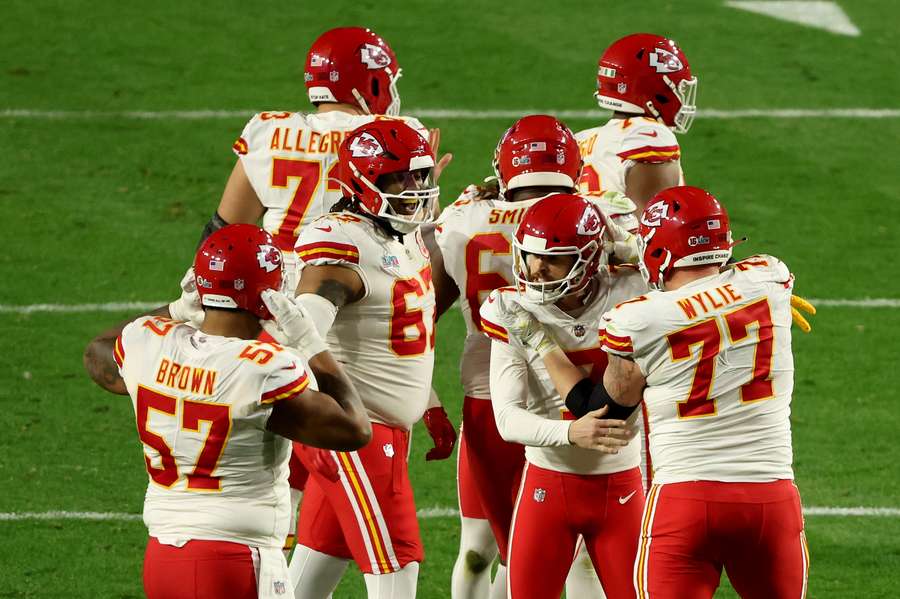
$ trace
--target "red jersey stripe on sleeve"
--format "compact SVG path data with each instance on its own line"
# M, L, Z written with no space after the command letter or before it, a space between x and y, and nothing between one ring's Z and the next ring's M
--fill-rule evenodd
M308 375L304 372L299 378L288 384L273 390L265 392L261 396L260 402L266 404L294 397L302 393L308 386L310 382Z
M621 152L617 154L622 160L631 160L641 162L666 162L676 160L680 158L680 147L676 145L674 146L645 146Z
M494 323L493 323L482 317L481 322L483 331L491 338L508 343L509 341L508 331L503 327Z
M330 259L341 260L357 264L359 263L359 251L356 246L349 244L323 241L302 245L295 248L296 253L299 258L305 261L310 261L318 259Z
M607 331L603 333L601 338L603 346L615 352L630 353L634 352L633 344L630 337L624 336L622 337L611 334Z
M121 334L115 340L113 355L114 359L120 369L123 366L125 354L122 342Z

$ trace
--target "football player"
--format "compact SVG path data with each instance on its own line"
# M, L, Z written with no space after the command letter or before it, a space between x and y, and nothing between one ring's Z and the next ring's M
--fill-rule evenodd
M499 551L500 563L492 595L505 597L506 550L515 490L524 462L524 449L520 444L504 442L497 431L490 403L489 376L490 341L483 334L479 314L480 305L492 290L512 283L512 237L525 211L539 199L555 192L573 193L581 168L578 146L570 130L560 121L547 115L529 115L516 122L499 141L493 161L497 187L471 185L456 202L444 210L436 225L422 227L429 248L436 291L438 317L459 298L467 333L460 366L464 394L463 421L458 459L458 488L461 518L460 550L453 571L451 594L454 598L487 598L491 564ZM603 198L603 211L611 218L630 215L635 206L620 196L608 203L609 194ZM591 594L599 592L595 582ZM589 576L596 581L592 568Z
M601 107L614 111L611 119L604 125L584 130L576 134L585 164L579 185L582 194L599 194L609 191L622 192L637 204L636 216L641 213L648 199L663 189L679 184L683 179L680 163L680 148L674 133L686 133L694 120L697 81L681 48L672 40L659 35L640 33L626 36L616 41L605 50L598 62L596 97Z
M262 218L262 227L271 233L285 257L286 289L296 288L296 257L293 251L298 234L307 225L328 211L343 196L336 172L340 144L350 131L363 124L384 116L399 118L400 99L396 84L402 72L395 54L386 41L371 30L359 27L342 27L329 30L314 41L306 57L304 80L314 112L268 111L257 114L248 122L233 148L237 158L216 212L206 226L203 236L229 223L256 223ZM298 460L293 459L291 466L292 501L298 505L307 474ZM417 119L402 117L426 139L430 134ZM441 131L431 130L432 147L437 150ZM435 178L451 158L448 154L436 165ZM192 286L189 272L182 285ZM192 315L185 313L175 317L187 320ZM286 546L287 551L294 541L291 535Z
M512 247L516 285L494 290L480 308L482 329L492 340L490 359L490 392L498 430L505 440L525 445L526 463L513 514L508 552L509 598L559 598L580 535L608 597L632 598L631 569L636 553L644 495L641 481L639 444L624 419L606 420L602 409L576 416L569 412L540 361L543 352L560 347L582 373L599 382L608 363L595 333L603 313L619 303L647 290L636 267L607 267L603 239L604 222L598 209L588 200L569 194L553 194L538 201L526 211L516 232ZM543 342L516 327L523 314L542 323Z
M311 471L300 513L298 545L290 563L296 598L326 597L337 584L350 558L362 570L370 598L414 597L423 551L407 464L411 428L428 409L434 354L435 299L428 253L418 226L429 219L440 190L433 182L434 157L427 141L401 120L375 120L353 130L341 146L339 154L341 183L345 194L335 211L320 218L300 232L295 249L301 268L295 301L303 305L358 389L373 424L373 441L357 452L304 452L300 457ZM430 416L444 421L446 434L455 434L441 408L432 408Z
M649 406L655 474L644 512L638 558L634 568L634 584L639 597L713 597L723 566L739 596L749 598L805 597L808 559L799 494L793 482L790 412L794 368L791 345L791 292L795 280L786 265L771 255L756 255L729 265L733 243L727 211L709 192L693 187L678 187L663 191L654 198L641 217L642 269L654 290L618 306L603 317L603 350L609 354L609 364L602 382L587 380L556 348L545 355L545 363L560 393L581 410L606 409L611 417L625 418L642 400Z
M269 234L253 225L231 225L213 233L201 246L193 263L205 316L199 329L161 316L147 315L99 335L88 347L84 360L93 379L108 391L131 396L149 478L143 515L150 534L144 561L144 589L150 599L192 599L211 596L244 599L283 596L289 584L287 565L281 550L290 520L290 497L287 478L291 439L329 449L352 450L367 444L372 431L356 389L319 336L308 315L278 291L282 283L282 257ZM279 345L257 341L262 319L273 320L301 345L309 361Z

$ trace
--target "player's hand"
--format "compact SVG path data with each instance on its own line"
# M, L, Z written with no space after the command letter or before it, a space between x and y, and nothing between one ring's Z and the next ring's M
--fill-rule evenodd
M302 305L281 292L269 289L263 291L261 295L262 300L272 315L272 319L260 321L263 329L277 341L282 344L297 350L308 359L329 348L319 335L312 318Z
M541 357L559 347L555 340L542 324L529 312L517 303L510 302L505 305L503 310L499 311L499 324L508 330L509 335L525 347L533 350Z
M331 482L338 482L340 479L337 463L329 451L323 449L306 446L308 453L310 464L316 472Z
M633 427L629 427L624 420L614 420L602 419L609 409L605 407L590 412L572 423L569 428L568 435L570 443L579 447L598 451L608 454L616 454L635 436L636 431Z
M453 157L449 152L440 157L433 170L433 179L435 183L437 183L442 172L451 161ZM440 128L429 129L429 143L433 152L434 156L438 156L441 136Z
M790 300L791 308L791 312L793 323L805 333L811 332L811 326L808 321L801 312L801 310L810 315L815 315L817 311L814 305L800 296L792 294Z
M616 222L615 219L599 210L603 222L605 226L603 245L606 252L617 259L620 263L637 264L639 261L640 253L637 236L633 234ZM606 192L609 193L619 193L617 192Z
M434 447L426 453L426 461L447 459L451 455L457 439L457 434L443 407L438 406L426 410L423 416L424 423L434 443Z
M196 328L200 327L204 319L204 313L197 288L193 266L187 270L181 281L180 285L182 292L180 298L169 304L169 314L173 320L183 321Z

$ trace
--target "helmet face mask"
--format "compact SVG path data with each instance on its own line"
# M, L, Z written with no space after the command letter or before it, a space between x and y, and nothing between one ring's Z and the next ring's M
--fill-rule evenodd
M582 292L588 285L600 267L605 265L607 257L602 245L602 237L605 227L597 209L585 199L571 194L552 194L533 204L524 215L514 237L513 273L520 294L528 301L539 304L553 303L567 296ZM552 257L572 256L571 265L565 275L558 279L544 280L540 272L532 273L528 256L543 256L546 261L553 263ZM558 270L545 264L543 271L553 271Z
M651 116L661 121L678 133L688 132L696 112L696 96L698 81L692 74L686 57L674 40L657 35L641 33L627 36L618 40L608 47L598 61L596 98L601 107L618 112L630 114Z
M268 319L272 316L261 299L261 292L267 289L281 290L284 281L283 258L271 235L255 225L243 224L233 224L213 232L201 245L195 256L194 268L198 292L204 307L248 311L262 319Z
M398 233L407 234L431 219L433 203L438 200L440 189L433 181L434 158L428 143L421 135L400 120L378 120L363 125L349 134L339 152L341 184L350 195L358 200L363 211L385 222Z

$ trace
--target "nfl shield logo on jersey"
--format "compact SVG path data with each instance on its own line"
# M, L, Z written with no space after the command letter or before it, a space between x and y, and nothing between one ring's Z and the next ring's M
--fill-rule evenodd
M385 443L383 446L383 451L386 457L391 458L395 455L394 446L390 443Z
M285 594L286 590L286 586L284 581L277 580L273 582L273 590L276 595L281 595Z
M580 338L584 336L586 332L585 327L581 324L576 324L573 328L573 333L575 336Z
M534 490L533 497L534 501L540 503L544 503L546 496L546 490L542 488L537 488Z

